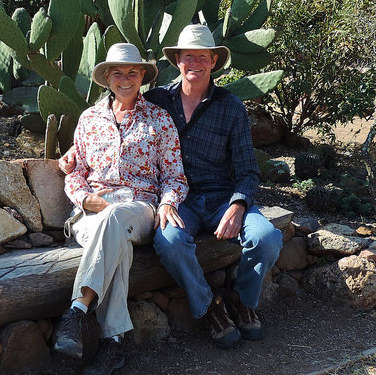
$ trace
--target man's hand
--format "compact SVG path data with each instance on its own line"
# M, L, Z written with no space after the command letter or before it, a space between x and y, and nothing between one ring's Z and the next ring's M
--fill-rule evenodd
M83 208L86 210L97 213L103 210L107 207L107 206L112 205L104 199L103 196L105 194L113 191L113 189L103 189L89 195L84 199L83 204Z
M227 239L236 238L241 230L244 212L245 212L245 206L241 203L234 202L230 206L226 211L221 220L214 234L218 240L223 239Z
M70 174L74 169L76 165L76 159L75 161L76 152L74 146L72 146L59 160L59 168L66 174Z
M179 226L181 228L185 228L185 225L183 221L179 215L175 207L172 206L167 204L163 204L165 205L160 206L157 214L155 220L155 224L154 229L155 229L160 225L162 230L164 230L167 224L169 221L171 225L175 227Z

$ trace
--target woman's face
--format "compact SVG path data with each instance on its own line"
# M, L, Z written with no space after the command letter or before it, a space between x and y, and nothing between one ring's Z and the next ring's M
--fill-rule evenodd
M120 101L124 101L135 100L142 83L145 72L144 68L138 65L132 66L133 65L125 66L117 66L111 67L106 75L106 77L110 90L115 94L115 98Z

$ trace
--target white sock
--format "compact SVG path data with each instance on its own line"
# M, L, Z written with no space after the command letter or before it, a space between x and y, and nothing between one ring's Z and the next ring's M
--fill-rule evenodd
M82 311L86 314L88 310L88 307L82 303L76 300L74 300L71 305L71 308L75 307L81 310Z
M114 341L115 341L119 343L120 343L120 337L122 337L123 339L124 335L125 334L118 334L111 337Z

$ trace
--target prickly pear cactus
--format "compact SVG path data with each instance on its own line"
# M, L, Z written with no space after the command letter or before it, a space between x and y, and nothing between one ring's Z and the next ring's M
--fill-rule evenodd
M320 166L320 158L318 155L305 152L298 155L295 160L295 173L299 178L303 180L315 177L317 177Z

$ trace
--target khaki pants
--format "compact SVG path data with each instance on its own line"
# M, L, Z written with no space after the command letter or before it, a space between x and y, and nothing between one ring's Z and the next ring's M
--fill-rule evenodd
M129 281L129 272L133 258L133 244L144 244L152 241L155 212L155 208L150 204L137 201L133 202L112 204L99 213L89 213L80 217L70 228L77 241L84 249L82 258L76 276L73 289L72 300L82 297L82 287L88 287L95 291L98 297L94 306L98 321L102 329L102 337L108 337L128 331L133 329L127 306L127 301Z

